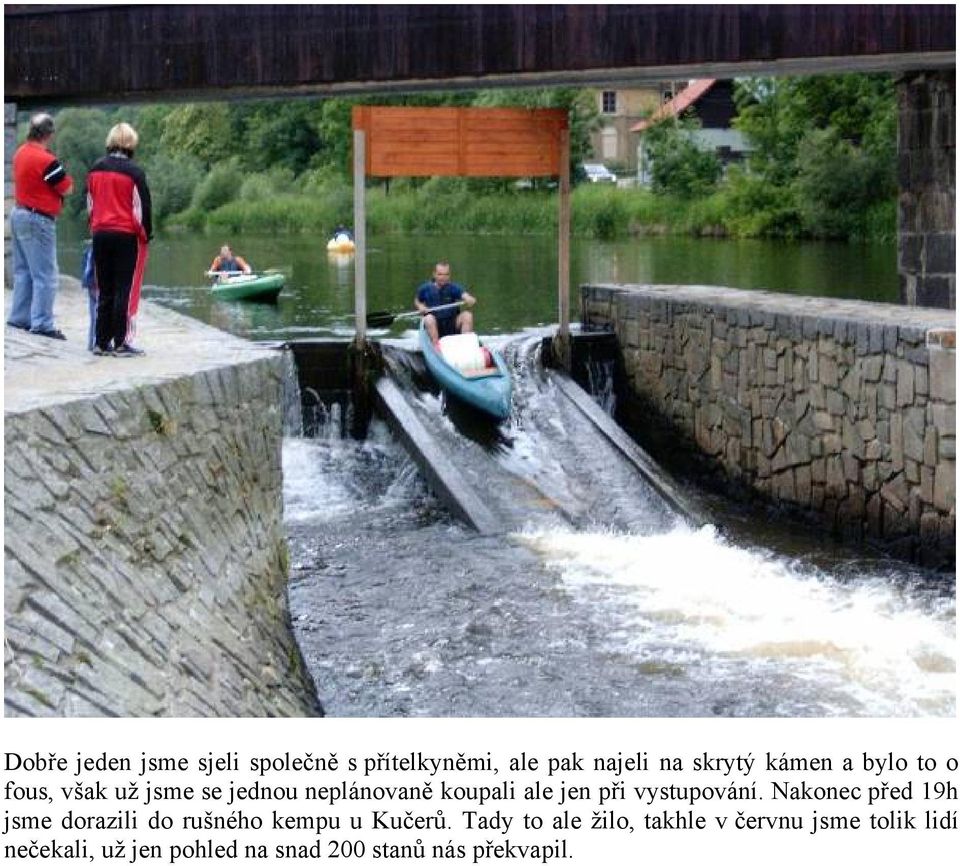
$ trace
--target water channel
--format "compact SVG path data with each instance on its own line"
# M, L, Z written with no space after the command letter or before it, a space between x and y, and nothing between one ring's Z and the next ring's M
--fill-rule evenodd
M514 369L517 410L498 430L463 447L483 449L516 483L523 496L551 503L504 538L480 538L461 525L431 496L415 466L380 421L363 442L342 438L337 418L320 418L313 438L289 434L283 447L285 515L291 550L290 602L295 631L328 715L342 716L918 716L955 714L955 580L827 544L807 532L700 497L714 521L701 526L673 513L635 478L610 472L610 462L571 416L557 411L555 396L536 365L537 328L554 320L555 246L552 238L390 238L373 238L368 266L371 308L406 309L415 286L438 257L451 259L455 274L478 295L478 327L501 343ZM886 248L647 239L620 243L574 242L571 284L593 281L705 283L891 301L897 296L893 251ZM176 236L154 243L145 296L234 333L257 339L345 336L351 331L352 261L328 258L320 239L247 237L236 249L260 268L284 267L289 279L277 305L213 303L200 278L220 240ZM458 436L435 394L425 389L416 396L425 420ZM412 344L411 333L397 328L381 334L399 351ZM80 244L65 238L60 267L69 270Z

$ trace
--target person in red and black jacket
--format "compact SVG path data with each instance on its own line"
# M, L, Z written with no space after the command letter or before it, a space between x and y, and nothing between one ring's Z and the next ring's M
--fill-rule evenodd
M64 340L64 334L54 326L53 309L59 278L56 251L56 219L62 209L64 197L72 191L73 181L49 148L55 130L53 118L47 114L38 114L31 118L26 142L16 152L13 158L13 170L16 205L10 216L13 274L13 298L7 324L39 335Z
M109 131L106 141L107 154L93 165L87 177L87 202L97 283L99 290L94 355L140 356L144 352L130 345L129 339L133 334L148 246L152 233L151 198L144 171L132 160L139 140L137 133L129 124L119 123Z

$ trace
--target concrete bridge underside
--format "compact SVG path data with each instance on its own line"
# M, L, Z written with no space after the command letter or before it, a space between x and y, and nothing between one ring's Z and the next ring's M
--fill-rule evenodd
M5 103L21 109L77 104L308 94L336 94L550 84L613 85L654 78L724 77L760 74L776 75L875 70L900 73L898 264L902 303L955 308L955 6L950 5L434 5L308 5L49 6L5 5Z

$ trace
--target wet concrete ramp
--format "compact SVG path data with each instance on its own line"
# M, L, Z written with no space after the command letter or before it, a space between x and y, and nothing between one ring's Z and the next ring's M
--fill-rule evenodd
M385 373L376 384L377 406L423 472L435 494L461 519L481 534L497 534L540 526L601 527L633 531L663 529L680 522L702 523L691 504L656 465L572 379L556 371L544 369L540 361L541 334L508 339L500 345L514 378L514 402L511 417L501 424L437 391L416 352L394 346L384 346Z

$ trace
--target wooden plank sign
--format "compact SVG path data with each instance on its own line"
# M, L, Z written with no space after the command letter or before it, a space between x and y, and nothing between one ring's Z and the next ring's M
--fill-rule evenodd
M366 175L383 177L402 176L445 176L512 177L557 176L561 174L561 133L568 127L567 111L562 109L405 107L355 106L353 110L353 129L365 131L366 139Z

